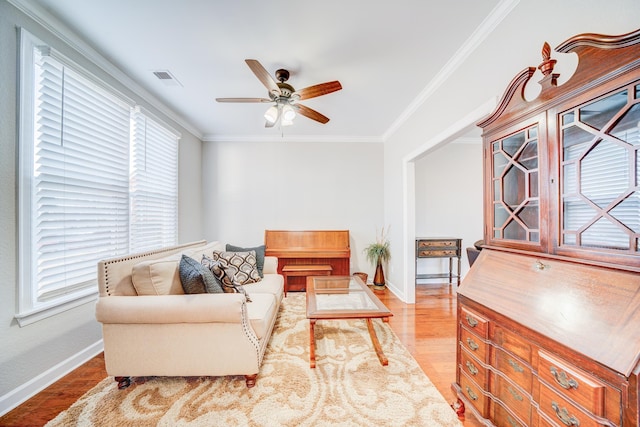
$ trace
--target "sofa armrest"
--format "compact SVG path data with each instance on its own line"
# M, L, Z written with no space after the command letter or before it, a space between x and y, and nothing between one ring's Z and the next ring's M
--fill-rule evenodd
M241 323L243 318L245 299L244 295L239 293L222 293L218 294L163 295L151 296L120 296L100 297L96 305L96 319L100 322L106 324L160 324L183 323Z
M278 258L274 256L265 256L264 260L263 273L264 274L277 274L278 260Z

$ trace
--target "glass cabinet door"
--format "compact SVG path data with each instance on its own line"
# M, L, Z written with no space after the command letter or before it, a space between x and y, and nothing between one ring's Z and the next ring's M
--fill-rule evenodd
M633 254L639 253L640 218L640 86L637 82L613 93L559 114L560 138L560 248L575 248L611 251Z
M538 123L499 139L491 142L490 147L492 182L492 228L491 232L493 240L506 240L538 244L540 243L539 148L539 132Z

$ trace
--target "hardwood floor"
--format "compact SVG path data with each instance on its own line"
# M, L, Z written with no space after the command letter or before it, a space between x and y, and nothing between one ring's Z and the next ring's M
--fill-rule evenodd
M418 285L416 289L416 305L408 305L402 302L389 291L376 291L376 295L395 314L390 320L389 325L414 357L427 375L449 403L455 401L450 386L455 380L456 312L456 299L455 292L451 293L448 285ZM85 364L21 405L0 418L0 426L31 427L42 426L62 411L66 409L82 395L106 377L103 354L100 354ZM477 427L482 425L469 413L463 423L465 427Z

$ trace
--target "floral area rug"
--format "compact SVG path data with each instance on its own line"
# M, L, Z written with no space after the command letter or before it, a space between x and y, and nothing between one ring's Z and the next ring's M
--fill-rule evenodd
M130 388L119 390L112 376L105 379L47 425L51 427L66 426L274 426L426 426L461 426L454 412L387 324L378 319L374 320L374 326L383 350L389 361L388 366L381 366L374 350L364 320L332 320L318 321L315 328L317 368L309 368L309 323L305 316L305 293L289 293L283 304L255 386L248 390L243 377L158 377L134 378Z

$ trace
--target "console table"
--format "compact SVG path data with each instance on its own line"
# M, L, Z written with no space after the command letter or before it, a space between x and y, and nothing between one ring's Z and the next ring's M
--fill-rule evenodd
M418 280L447 279L450 286L453 282L454 277L460 286L461 268L461 253L462 239L446 237L434 237L432 238L416 238L416 285ZM418 261L422 258L449 258L449 273L418 274ZM453 260L457 259L457 269L455 274L453 268Z

